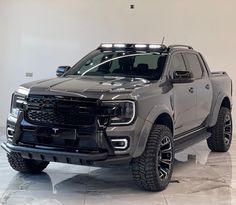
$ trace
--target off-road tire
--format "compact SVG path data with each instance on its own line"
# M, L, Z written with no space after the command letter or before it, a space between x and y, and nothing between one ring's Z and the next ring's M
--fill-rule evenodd
M7 154L8 160L9 163L11 167L15 170L23 173L27 173L36 174L41 172L48 166L49 162L43 161L39 161L35 160L27 159L22 158L20 154L16 153L9 153L11 154Z
M229 109L225 107L221 107L219 113L216 125L210 129L212 134L207 140L208 147L213 151L218 152L227 152L230 147L232 138L232 118L231 113ZM228 121L227 123L230 123L230 125L228 124L226 125L226 121ZM226 130L229 133L227 134L226 135ZM227 128L225 127L228 126ZM228 139L225 138L227 137Z
M146 146L145 150L141 156L137 158L134 158L131 162L131 166L133 177L135 182L139 187L148 191L160 191L165 189L168 185L170 181L172 175L174 159L174 155L173 138L172 133L168 127L163 125L154 125L149 136ZM163 149L162 145L164 138L169 140L170 147L168 150L169 153L164 152L164 157L167 153L169 157L169 168L168 173L164 179L160 176L161 173L160 168L163 163L160 163L160 149L167 150L167 147Z

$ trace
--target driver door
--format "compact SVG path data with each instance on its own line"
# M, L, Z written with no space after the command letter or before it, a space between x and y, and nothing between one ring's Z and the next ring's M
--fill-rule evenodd
M190 130L195 127L196 115L196 88L194 80L193 82L183 83L173 83L172 86L173 86L171 99L172 103L172 107L174 111L175 134L176 135ZM176 71L187 71L187 70L183 57L181 53L176 53L171 56L171 57L170 61L169 74L172 79L173 77L173 73Z

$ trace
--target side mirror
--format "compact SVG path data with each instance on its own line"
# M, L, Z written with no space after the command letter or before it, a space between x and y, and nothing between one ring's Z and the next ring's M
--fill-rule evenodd
M72 67L69 66L61 66L57 68L56 75L59 77L63 75L65 73Z
M174 71L173 75L173 79L171 79L171 82L174 83L188 83L193 81L192 74L190 71Z

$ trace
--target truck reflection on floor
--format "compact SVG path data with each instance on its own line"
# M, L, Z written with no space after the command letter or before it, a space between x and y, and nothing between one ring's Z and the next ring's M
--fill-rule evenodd
M48 173L44 173L37 175L30 175L17 173L12 179L8 187L3 194L1 198L0 204L68 204L83 204L86 195L95 197L100 196L104 196L104 200L109 199L105 197L112 195L127 196L129 193L138 197L140 193L144 193L144 191L138 189L133 182L133 180L128 167L122 168L91 168L91 172L75 175L62 181L58 180L62 174L62 172L48 170ZM188 194L188 198L192 194L200 192L204 194L208 193L208 191L214 190L214 193L210 192L215 198L219 197L224 198L224 201L231 202L231 195L230 184L232 176L232 165L230 153L224 153L222 157L222 153L214 153L210 152L206 157L204 162L199 162L196 155L192 154L182 155L177 154L172 182L168 188L162 193L167 194ZM224 196L221 195L222 187L224 190Z

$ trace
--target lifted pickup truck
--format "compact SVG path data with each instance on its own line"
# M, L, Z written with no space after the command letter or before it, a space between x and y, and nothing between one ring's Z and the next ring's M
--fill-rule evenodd
M232 137L232 120L231 115L232 101L232 82L225 72L211 73L205 60L201 54L189 46L179 45L172 45L168 47L164 45L136 44L102 44L72 67L65 66L57 68L57 78L27 83L19 87L12 97L11 109L7 122L7 142L1 145L6 150L9 162L12 168L20 172L37 173L45 169L50 161L55 162L96 166L106 166L130 164L134 179L138 186L150 191L159 191L166 188L171 178L175 153L206 138L207 144L212 151L225 152L229 149Z

